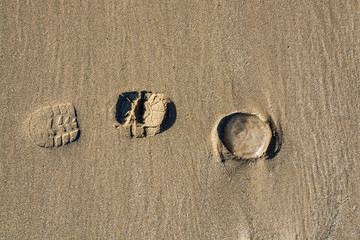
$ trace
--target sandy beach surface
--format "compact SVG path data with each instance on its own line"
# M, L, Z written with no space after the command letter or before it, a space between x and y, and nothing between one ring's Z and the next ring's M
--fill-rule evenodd
M360 239L360 127L360 1L265 1L117 1L2 1L0 2L1 22L0 144L1 222L0 239ZM235 112L252 113L272 121L281 138L281 150L271 159L259 158L248 162L225 158L223 163L216 149L218 135L214 133L221 119ZM153 102L140 108L142 112L157 117L115 127L114 109L122 93L148 92L142 101ZM163 117L162 104L155 107L157 95L171 98L172 123L165 129L156 128L156 119ZM42 130L57 126L48 143L42 140ZM73 106L76 111L64 110L62 106ZM139 109L134 102L128 109Z

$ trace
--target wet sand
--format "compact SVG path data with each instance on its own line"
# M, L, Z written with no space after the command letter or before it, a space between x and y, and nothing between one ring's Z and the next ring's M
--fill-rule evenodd
M220 1L216 2L194 1L165 2L151 1L1 1L1 83L0 88L1 158L1 239L360 239L360 229L359 92L360 86L360 4L356 1ZM234 112L255 113L272 119L282 134L282 148L274 158L249 161L228 160L222 163L214 148L213 131L221 119ZM164 94L172 100L176 109L176 117L171 127L154 136L130 139L113 126L112 108L122 92L145 91ZM29 118L40 109L70 102L75 107L80 134L77 140L62 146L50 148L37 146L29 136Z

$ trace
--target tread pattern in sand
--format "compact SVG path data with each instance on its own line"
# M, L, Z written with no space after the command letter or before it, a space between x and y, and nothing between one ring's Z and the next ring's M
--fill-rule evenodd
M32 114L29 123L29 134L31 139L39 146L47 148L59 147L74 141L78 138L80 130L79 131L75 108L72 104L68 103L69 104L63 104L51 106L40 109Z
M161 128L165 121L169 119L169 115L168 112L171 101L166 95L150 92L143 91L139 92L127 92L120 95L116 104L113 109L114 117L116 120L115 127L117 128L121 126L126 129L127 133L130 137L142 138L148 136L153 136L161 132L162 128Z

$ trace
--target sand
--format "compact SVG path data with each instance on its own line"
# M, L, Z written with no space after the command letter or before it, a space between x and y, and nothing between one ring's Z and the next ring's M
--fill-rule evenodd
M4 1L0 2L1 20L1 84L0 88L1 158L1 239L360 239L360 224L359 92L360 86L360 3L356 1L75 1ZM281 150L271 159L262 158L251 161L221 160L215 152L213 131L221 119L234 112L255 113L272 119L282 135ZM144 91L167 95L173 102L177 113L173 125L155 136L129 138L113 125L112 108L123 92ZM39 109L69 103L75 107L80 134L77 140L57 147L39 147L29 136L29 119Z

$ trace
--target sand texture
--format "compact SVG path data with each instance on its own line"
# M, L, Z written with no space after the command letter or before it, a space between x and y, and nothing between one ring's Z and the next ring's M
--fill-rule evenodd
M62 1L11 1L1 0L0 68L1 72L0 103L0 178L1 184L0 239L360 239L360 133L360 2L355 0L253 1L119 1ZM268 159L262 158L243 161L222 153L216 129L223 118L237 112L255 114L271 121L281 141L280 149ZM132 92L145 94L127 103L118 100L123 94ZM57 106L73 106L75 112L55 112Z

